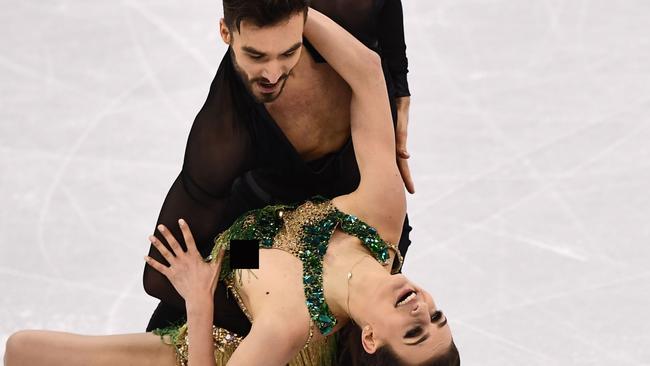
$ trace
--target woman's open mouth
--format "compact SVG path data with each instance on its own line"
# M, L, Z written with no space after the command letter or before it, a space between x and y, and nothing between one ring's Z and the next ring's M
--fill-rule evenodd
M417 295L416 292L410 289L406 289L401 295L395 305L395 307L398 307L406 304L416 299Z

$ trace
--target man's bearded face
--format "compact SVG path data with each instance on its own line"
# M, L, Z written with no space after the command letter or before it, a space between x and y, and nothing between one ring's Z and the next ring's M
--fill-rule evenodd
M298 62L302 48L302 34L304 26L304 18L303 13L296 13L286 20L275 25L262 27L258 27L243 20L240 25L240 32L230 32L229 42L231 57L236 70L252 96L260 103L272 102L279 97L293 69Z

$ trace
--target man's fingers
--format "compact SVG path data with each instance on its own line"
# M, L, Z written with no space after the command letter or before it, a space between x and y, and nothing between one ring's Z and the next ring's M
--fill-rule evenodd
M169 267L166 266L160 263L154 259L148 256L143 257L148 265L149 265L156 270L164 275L169 278Z
M188 224L182 218L178 220L178 221L188 252L192 251L190 252L198 253L194 239Z
M398 157L405 159L408 159L410 156L407 150L407 141L408 133L407 135L408 125L408 120L406 116L402 115L398 115L397 123L396 128L396 148Z
M170 265L173 261L174 261L175 257L154 235L150 235L149 239L151 243L159 252L165 259Z
M396 146L397 154L398 157L404 159L408 159L410 156L406 148L406 134L397 134Z
M415 192L414 184L411 175L407 159L397 158L397 162L399 171L404 182L406 188L409 193L414 194Z
M165 227L165 226L161 224L157 227L159 231L163 236L169 245L174 255L177 256L183 254L184 252L177 241L171 233L168 228Z

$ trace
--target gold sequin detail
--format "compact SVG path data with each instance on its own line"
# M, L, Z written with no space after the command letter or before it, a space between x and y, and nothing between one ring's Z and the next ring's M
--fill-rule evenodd
M213 325L213 342L215 349L215 359L225 361L217 364L224 366L228 359L244 339L235 333L231 332L226 329L217 327ZM188 366L188 354L190 342L187 325L183 325L179 330L179 337L176 344L172 344L175 346L176 352L177 365L182 366ZM228 357L225 360L224 357Z
M273 248L283 250L290 253L299 259L304 248L304 244L302 240L305 235L303 231L303 226L314 224L320 221L335 210L334 206L328 201L317 203L308 201L293 211L283 212L282 216L284 224L274 238Z
M244 303L238 291L236 281L230 276L224 280L227 287L235 298L235 299L242 311L246 316L251 323L253 322L253 318ZM236 272L231 275L236 275Z

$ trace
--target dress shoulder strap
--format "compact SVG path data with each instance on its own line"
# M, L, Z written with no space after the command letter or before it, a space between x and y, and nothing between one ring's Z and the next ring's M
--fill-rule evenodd
M342 212L335 208L335 214L340 224L339 227L342 231L359 239L365 247L369 249L377 261L383 264L387 264L389 257L389 249L395 252L396 260L390 273L397 273L401 268L403 260L399 251L395 245L382 239L375 228L367 224L355 216Z

